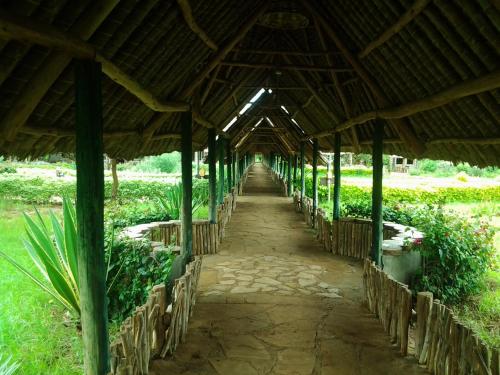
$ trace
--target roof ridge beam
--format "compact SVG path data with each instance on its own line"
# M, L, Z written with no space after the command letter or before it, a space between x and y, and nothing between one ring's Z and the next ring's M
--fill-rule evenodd
M377 48L386 42L400 31L417 16L424 10L431 0L416 0L410 8L390 27L386 30L377 38L368 44L363 50L358 53L358 58L363 58L367 56L371 51Z
M342 53L344 57L351 65L356 72L370 89L376 99L379 106L386 107L392 104L381 88L371 75L351 52L333 29L330 24L316 8L316 4L313 6L308 0L300 0L301 4L310 12L312 16L316 18L327 34ZM407 146L417 155L422 154L425 150L425 145L417 136L410 123L402 119L394 119L392 122L398 134Z
M192 9L188 0L176 0L181 10L182 15L188 26L207 46L216 52L218 50L218 46L198 24L194 18L192 13Z
M222 61L220 64L224 66L230 66L246 68L257 69L278 69L285 70L308 71L321 71L326 72L333 71L342 73L343 72L353 72L353 68L336 68L332 66L325 66L303 65L299 65L291 63L278 65L279 64L269 63L249 62L243 61ZM284 54L284 59L286 56Z
M436 108L465 97L496 89L500 87L500 68L490 73L477 78L467 80L451 86L446 89L432 95L397 106L366 112L346 121L331 131L321 132L307 137L307 139L312 138L324 137L339 131L345 130L355 125L364 123L371 120L380 119L390 120L393 119L398 119Z

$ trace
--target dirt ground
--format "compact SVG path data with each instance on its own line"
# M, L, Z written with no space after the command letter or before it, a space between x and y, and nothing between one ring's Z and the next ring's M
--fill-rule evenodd
M362 305L362 272L360 263L350 259L333 256L323 251L314 234L303 222L301 215L294 212L290 199L278 196L279 192L265 169L257 164L250 173L243 197L239 198L236 210L228 226L218 255L204 257L197 302L186 339L171 358L153 361L150 373L156 375L178 374L231 375L278 374L294 375L319 374L353 375L366 374L426 374L411 357L402 357L395 346L391 345L379 322Z

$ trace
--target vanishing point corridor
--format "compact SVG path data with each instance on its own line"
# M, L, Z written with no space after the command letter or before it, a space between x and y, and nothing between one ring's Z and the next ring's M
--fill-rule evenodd
M151 374L198 374L243 375L266 374L334 374L341 375L354 374L426 374L410 357L403 358L391 344L381 325L362 305L362 271L360 263L356 260L334 256L325 252L303 220L303 216L295 212L289 198L281 197L277 186L273 182L270 174L260 163L251 168L243 194L240 198L217 255L204 256L197 302L185 342L181 344L171 359L153 361L151 368Z

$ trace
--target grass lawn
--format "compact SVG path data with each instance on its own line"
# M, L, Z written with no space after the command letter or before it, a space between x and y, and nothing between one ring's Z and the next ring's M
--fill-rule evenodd
M12 354L13 360L22 363L17 373L28 375L34 374L69 375L82 373L82 348L81 337L73 326L64 326L64 310L58 303L54 301L31 281L5 261L0 259L0 325L0 351L5 359ZM23 246L22 241L24 234L24 220L21 212L32 209L28 206L14 205L0 201L0 249L9 254L23 265L31 270L35 271L35 267Z

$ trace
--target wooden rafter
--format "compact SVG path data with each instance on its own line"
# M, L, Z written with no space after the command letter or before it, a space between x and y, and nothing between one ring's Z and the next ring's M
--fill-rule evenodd
M218 49L218 46L198 24L194 18L190 4L188 0L176 0L181 10L183 16L190 29L210 48L215 51Z
M300 56L309 56L314 57L338 54L338 52L328 51L319 51L315 52L309 51L299 51L283 50L247 49L237 49L233 50L244 54L261 55L277 55Z
M97 61L101 63L103 73L132 94L152 110L159 112L168 112L187 111L190 107L188 103L177 101L163 101L159 99L134 79L105 57L92 45L81 39L60 31L49 25L45 25L26 18L14 16L0 12L0 36L5 38L29 42L60 50L72 57ZM16 131L33 111L34 107L30 106L28 111L24 111L19 115L14 116L17 121L12 121L12 116L6 115L2 121L1 129L8 139L12 139ZM59 71L60 66L54 68ZM40 90L39 93L43 92L47 90ZM56 75L52 74L51 79Z
M8 139L13 139L17 130L24 125L42 98L71 61L71 56L61 52L53 51L45 60L38 69L36 74L31 79L29 87L22 91L0 122L0 133L4 133ZM79 20L70 28L69 32L85 40L89 38L107 17L118 3L120 0L104 0L89 8ZM3 19L4 14L3 11L0 15Z
M351 72L354 71L350 68L335 68L331 66L306 65L288 64L281 64L281 65L270 63L258 63L242 61L223 61L220 65L229 66L246 68L255 69L263 69L282 70L305 71L320 71L327 72L332 70L336 72Z
M327 21L319 11L307 0L301 0L301 4L317 19L327 34L332 40L343 55L363 81L367 84L377 101L377 104L382 107L387 107L393 105L387 97L378 84L350 51L331 26L331 22ZM393 119L391 122L394 126L398 134L407 146L417 155L422 154L425 150L425 144L419 139L408 121L404 119Z
M206 78L212 71L226 56L244 37L255 24L263 13L266 11L269 6L269 2L263 2L261 7L257 9L247 21L243 23L239 30L235 34L223 47L218 49L217 53L212 57L201 71L197 73L194 79L184 88L179 96L179 100L188 100L192 95L196 89ZM161 127L168 118L169 114L157 114L144 129L144 136L146 140L151 138L155 131Z
M431 0L416 0L412 6L390 27L386 30L377 38L368 44L362 51L358 53L358 58L362 58L366 57L369 53L383 44L405 27L409 23L424 10Z
M340 84L338 77L335 71L330 71L330 75L332 79L335 89L341 101L344 111L346 120L347 119L351 118L352 110L349 101L348 101L343 88ZM351 139L353 148L355 153L359 153L359 147L360 149L358 136L355 127L351 127ZM316 32L320 41L320 43L323 49L326 50L326 44L320 27L316 18L314 23L315 23ZM331 57L327 54L326 58L328 65L332 65Z
M349 128L355 125L364 123L371 120L380 119L384 119L389 120L394 119L398 119L436 108L445 105L461 98L500 88L500 69L495 71L478 78L470 79L454 85L433 95L394 107L387 108L366 112L348 120L338 126L334 131L341 131ZM332 131L325 131L310 136L307 138L318 137L323 137L332 134Z

